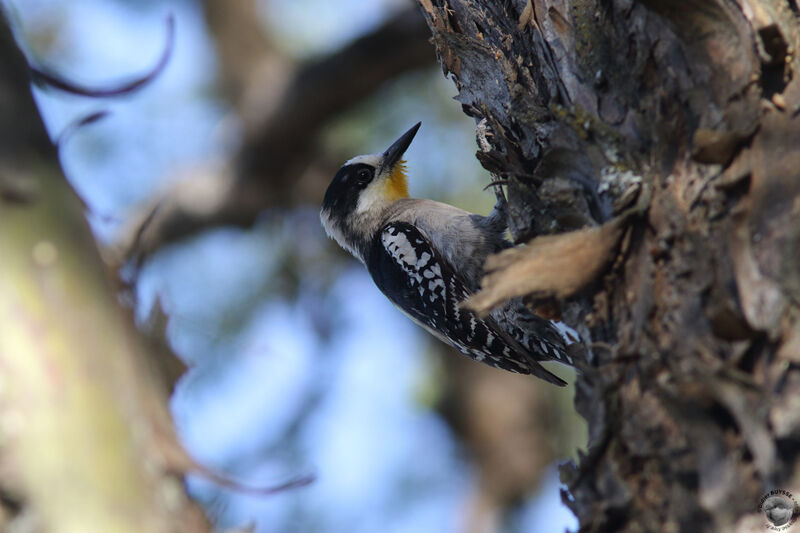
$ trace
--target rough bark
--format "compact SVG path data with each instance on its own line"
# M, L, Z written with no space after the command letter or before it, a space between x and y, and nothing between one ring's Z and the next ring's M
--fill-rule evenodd
M46 133L31 95L29 69L13 38L0 9L0 257L0 473L0 530L63 532L200 532L210 530L203 512L186 495L182 474L193 465L176 439L166 402L166 388L150 370L149 345L133 328L132 317L118 305L112 280L101 260L83 213L83 206L62 175L55 149Z
M800 94L797 3L780 1L714 0L703 2L564 1L418 0L429 24L445 74L454 79L464 111L478 121L479 160L507 185L511 233L518 242L605 223L604 228L623 228L618 238L608 239L609 231L570 233L534 244L547 253L575 250L575 240L607 252L576 255L574 261L539 261L531 264L556 280L556 268L570 281L550 290L534 284L536 297L557 297L564 317L579 331L592 357L577 382L576 409L589 421L589 451L578 463L561 466L566 502L578 516L581 531L746 531L763 529L764 519L757 510L761 496L775 487L800 493L800 370L800 249ZM511 269L507 282L523 284L532 275L528 267ZM531 254L495 260L505 268ZM599 272L592 281L579 277L578 272ZM605 240L591 244L595 233Z

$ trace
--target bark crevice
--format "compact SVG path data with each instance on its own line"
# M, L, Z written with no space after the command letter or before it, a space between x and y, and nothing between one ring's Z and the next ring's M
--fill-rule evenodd
M645 216L632 222L613 260L595 283L560 301L562 312L592 348L595 364L576 381L576 409L589 423L590 447L577 463L561 466L562 478L569 488L564 500L579 517L582 531L745 531L764 520L755 513L762 495L773 488L800 489L795 452L789 449L800 434L800 417L788 412L798 396L800 245L800 153L793 145L800 136L800 85L796 77L799 28L793 6L785 3L723 0L710 2L546 1L513 2L421 0L444 71L454 80L465 112L477 119L481 149L477 156L489 171L508 182L510 224L518 241L600 223L595 203L618 213L645 191L653 191ZM601 202L593 202L581 181L593 182Z

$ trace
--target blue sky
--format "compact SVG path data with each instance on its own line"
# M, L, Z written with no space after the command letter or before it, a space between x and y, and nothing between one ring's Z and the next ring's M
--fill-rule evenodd
M377 292L362 267L354 262L340 266L332 289L322 297L313 280L302 282L296 300L269 296L275 291L271 275L281 264L280 250L300 241L303 275L312 277L328 266L319 264L319 248L330 245L319 226L316 205L287 212L271 211L253 229L220 228L174 246L156 255L146 266L139 282L140 317L158 297L171 317L168 333L173 347L194 368L180 384L171 404L178 429L187 446L198 459L251 484L268 485L299 474L314 473L318 480L309 487L269 497L253 497L219 489L200 479L190 485L225 526L255 522L259 532L460 531L459 521L476 479L468 460L444 421L418 398L434 363L426 354L430 341ZM236 136L226 103L214 97L216 58L203 21L193 1L131 2L108 0L17 0L9 2L30 56L82 82L106 83L144 71L156 61L164 43L166 13L174 13L178 26L173 58L162 76L140 93L121 99L96 101L37 91L37 98L51 134L57 135L74 119L99 109L111 111L107 119L78 131L60 151L67 177L92 208L89 217L99 238L110 239L129 211L187 170L227 156ZM401 79L382 92L383 102L367 104L356 116L371 117L371 128L356 140L363 153L381 150L420 116L426 120L409 154L412 194L468 197L474 208L489 210L492 194L479 192L486 178L474 158L474 129L453 100L454 87L436 69ZM406 3L399 0L363 1L277 0L262 3L265 27L279 37L295 57L311 57L338 46L378 23ZM539 496L535 495L511 520L510 530L553 532L576 526L573 516L559 502L557 477L553 471ZM310 311L319 297L340 309L331 339L319 339ZM410 88L421 84L435 98L413 99ZM55 32L54 42L42 44L33 39L49 27ZM433 181L414 180L419 175L442 177Z

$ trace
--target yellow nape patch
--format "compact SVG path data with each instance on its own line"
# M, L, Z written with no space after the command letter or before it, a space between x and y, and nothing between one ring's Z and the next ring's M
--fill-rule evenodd
M403 160L399 160L394 166L391 173L386 179L385 194L388 199L394 201L402 198L406 198L409 196L406 172L406 162Z

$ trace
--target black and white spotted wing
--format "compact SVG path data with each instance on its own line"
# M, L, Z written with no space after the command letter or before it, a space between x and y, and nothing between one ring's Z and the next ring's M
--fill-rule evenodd
M548 371L536 361L541 358L527 352L519 343L500 328L492 318L480 319L473 313L459 306L470 294L457 272L437 252L419 230L409 223L391 222L376 236L365 257L367 267L376 285L391 301L416 322L438 337L472 358L492 366L519 373L532 374L554 384L565 385L564 381Z

